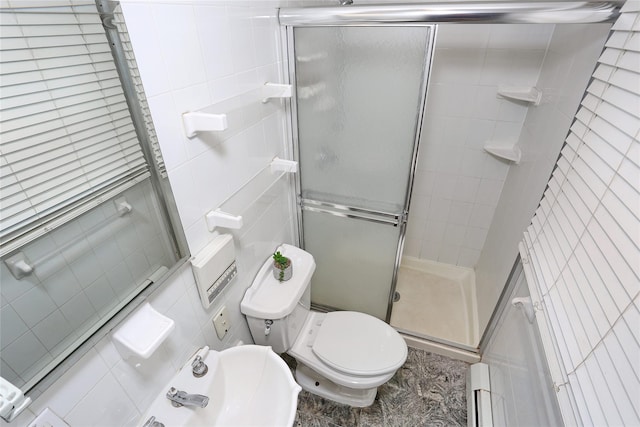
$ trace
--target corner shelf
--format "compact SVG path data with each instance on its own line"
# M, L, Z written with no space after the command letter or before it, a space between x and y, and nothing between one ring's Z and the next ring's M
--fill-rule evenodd
M287 84L277 84L268 82L262 86L250 91L212 105L199 111L187 112L182 114L184 129L187 138L192 139L202 132L227 132L229 135L228 129L240 121L242 121L242 117L238 117L238 110L250 108L253 110L257 109L259 104L266 104L272 99L292 98L292 86ZM253 111L246 116L253 117L260 117L264 114L271 112L271 109L264 109L264 107L258 111Z
M526 102L537 106L540 104L542 97L542 92L538 89L534 87L510 86L500 86L498 88L497 95L504 98L514 101Z
M483 148L486 151L492 155L504 160L505 160L518 164L520 163L522 153L518 145L509 146L505 146L488 143L486 143Z

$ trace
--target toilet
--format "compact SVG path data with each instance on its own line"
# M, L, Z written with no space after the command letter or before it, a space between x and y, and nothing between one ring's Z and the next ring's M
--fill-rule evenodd
M289 281L279 282L273 275L271 269L273 261L270 257L266 260L241 302L241 311L247 318L252 336L256 344L270 346L277 353L287 353L297 360L296 380L306 391L334 401L356 407L366 407L373 403L379 386L387 382L404 363L407 357L407 345L400 335L388 324L372 316L360 312L340 311L325 313L310 311L310 282L316 266L313 256L300 248L284 244L276 249L293 261L293 276Z

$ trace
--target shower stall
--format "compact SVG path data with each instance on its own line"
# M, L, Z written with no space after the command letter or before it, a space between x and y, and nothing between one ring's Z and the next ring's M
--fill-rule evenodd
M597 22L609 22L616 16L620 3L542 2L321 7L281 9L279 19L285 28L290 79L296 89L292 102L294 157L301 164L297 188L300 245L315 256L317 267L312 283L312 305L319 310L356 310L385 320L407 335L471 351L476 348L517 255L517 244L503 254L487 246L496 246L494 235L503 233L495 223L505 220L499 201L503 188L527 185L536 205L552 169L538 174L534 183L526 183L518 171L510 178L510 168L520 161L519 137L528 132L524 119L545 92L535 87L544 60L552 54L554 24L582 23L584 29ZM597 43L605 37L608 25L601 25L589 55L597 54ZM526 75L526 79L513 80L508 73L495 72L498 66ZM518 240L527 222L505 233ZM532 214L525 210L519 213L520 221L528 221ZM559 152L565 134L549 153ZM476 272L483 286L476 290ZM500 268L490 265L501 256ZM498 285L487 269L496 272Z

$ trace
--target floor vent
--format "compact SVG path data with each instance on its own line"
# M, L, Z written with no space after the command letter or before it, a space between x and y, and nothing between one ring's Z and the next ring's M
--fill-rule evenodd
M488 364L480 363L470 365L467 375L467 421L468 427L492 427L491 398L490 392L489 369Z

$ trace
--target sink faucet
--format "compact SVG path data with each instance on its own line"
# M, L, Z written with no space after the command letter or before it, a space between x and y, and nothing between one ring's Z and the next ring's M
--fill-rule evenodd
M143 426L144 427L165 427L164 424L156 420L155 416L151 416L145 423Z
M180 391L173 387L171 387L167 393L166 396L171 402L174 407L189 406L195 406L203 408L206 407L210 399L206 396L198 394L189 394L184 391Z

